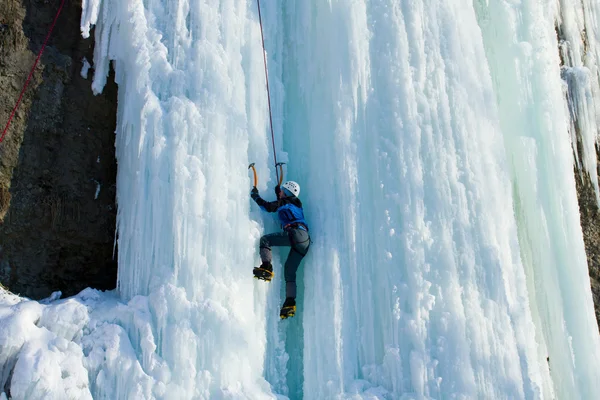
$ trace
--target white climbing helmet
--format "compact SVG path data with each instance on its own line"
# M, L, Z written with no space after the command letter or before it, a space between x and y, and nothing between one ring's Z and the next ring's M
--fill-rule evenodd
M300 188L299 184L293 181L286 181L282 186L283 189L285 189L291 193L295 196L298 197L300 192Z

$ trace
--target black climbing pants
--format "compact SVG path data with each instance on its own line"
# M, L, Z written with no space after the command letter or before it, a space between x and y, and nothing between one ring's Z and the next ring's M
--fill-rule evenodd
M284 275L286 283L286 297L296 297L296 273L300 263L308 251L310 244L310 237L307 231L300 228L292 228L287 231L269 234L262 236L260 242L260 255L262 261L271 263L272 257L271 247L278 246L290 246L291 248L284 266Z

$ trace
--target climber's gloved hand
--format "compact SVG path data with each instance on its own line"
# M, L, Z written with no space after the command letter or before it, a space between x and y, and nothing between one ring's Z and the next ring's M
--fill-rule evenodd
M280 185L276 185L278 186L275 186L274 190L277 198L279 198L279 194L281 191Z
M256 186L253 186L253 187L250 193L252 199L255 199L259 197L259 192Z

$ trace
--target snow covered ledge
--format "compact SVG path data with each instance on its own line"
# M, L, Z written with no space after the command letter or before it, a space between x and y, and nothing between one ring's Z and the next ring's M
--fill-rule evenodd
M133 322L135 334L147 332L148 322L145 317L147 309L146 298L134 298L128 305L119 301L114 292L102 292L88 288L72 298L57 300L55 296L39 302L17 296L0 287L0 399L92 399L92 392L97 393L100 387L104 398L151 398L150 377L144 373L133 348L128 334L120 325L127 321ZM148 362L157 367L153 371L160 372L160 363L148 356ZM142 349L141 356L149 354ZM146 346L148 350L153 351L152 346ZM150 343L142 338L141 343Z
M81 346L82 328L89 320L87 308L81 301L81 297L45 304L19 297L0 287L0 390L3 396L9 396L15 399L30 398L35 387L35 393L47 393L48 398L92 398L90 393L87 372L83 365L85 357Z

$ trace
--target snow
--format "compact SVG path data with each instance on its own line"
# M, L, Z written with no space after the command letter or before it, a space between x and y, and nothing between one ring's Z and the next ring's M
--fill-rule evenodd
M88 60L84 57L82 60L82 68L80 74L82 78L87 79L88 79L88 73L91 66Z
M94 200L98 200L97 199L101 190L101 183L94 179L91 180L96 184L96 188L94 198Z
M287 252L274 252L275 279L269 283L251 280L251 268L259 263L258 242L262 234L278 230L277 222L248 199L252 178L247 165L255 162L262 196L272 200L275 176L258 13L255 1L187 2L84 0L80 30L85 38L95 25L93 92L101 93L112 64L119 87L116 141L119 271L116 291L87 290L63 300L58 293L39 303L0 290L0 393L10 398L203 399L250 399L593 398L600 390L600 348L578 211L573 165L595 177L596 75L596 4L565 0L547 5L531 0L519 1L294 1L261 3L277 160L286 162L285 177L299 182L313 243L298 272L298 310L294 319L278 320L284 292L282 263ZM570 45L560 44L572 63L561 68L554 20L559 16ZM584 22L588 30L587 57L577 38ZM576 129L581 134L582 158L574 150Z
M85 307L76 299L70 299L54 303L46 306L41 303L24 299L18 299L0 287L0 300L2 327L0 334L0 387L4 387L10 378L10 394L12 399L46 399L49 394L52 398L91 399L88 376L84 363L84 355L81 347L77 342L85 325L90 319Z

